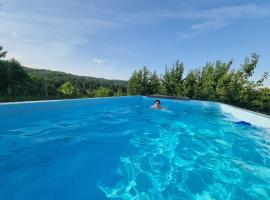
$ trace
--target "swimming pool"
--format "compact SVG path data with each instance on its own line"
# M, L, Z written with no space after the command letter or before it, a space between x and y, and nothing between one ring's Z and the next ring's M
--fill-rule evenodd
M10 104L0 104L0 200L7 200L37 200L59 199L63 200L80 199L98 200L103 199L137 199L141 200L150 199L158 200L169 199L270 199L270 128L236 123L242 119L237 119L234 115L226 112L219 103L192 101L162 100L162 105L167 107L168 111L161 111L150 109L153 99L141 96L131 97L105 98Z

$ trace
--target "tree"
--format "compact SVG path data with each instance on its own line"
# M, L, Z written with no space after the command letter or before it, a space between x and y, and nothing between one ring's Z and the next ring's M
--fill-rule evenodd
M123 89L119 87L117 91L117 92L114 93L114 96L125 96L125 95L122 90Z
M232 100L232 94L236 95L235 90L237 88L231 87L234 85L230 84L234 81L232 80L233 76L233 73L229 72L231 64L232 66L233 61L232 60L227 63L222 63L221 61L217 61L216 63L214 75L214 80L215 84L214 84L216 95L215 93L215 98L218 99L223 102L228 102Z
M28 75L23 69L19 62L14 59L10 59L12 60L3 61L5 60L0 60L0 92L2 95L17 96L25 96L28 90L28 85L30 81L30 79Z
M264 73L261 79L254 81L253 75L259 60L259 56L253 52L250 58L245 58L239 69L235 70L231 70L232 60L228 62L217 61L212 63L207 63L201 68L196 68L190 71L183 80L184 65L177 60L169 69L167 66L164 74L160 79L158 75L155 71L150 71L146 66L137 71L134 71L128 82L117 80L109 80L90 77L82 77L64 73L45 70L39 70L22 67L20 63L14 59L8 60L4 60L7 53L0 45L0 98L2 101L34 99L55 98L64 98L68 96L77 97L87 96L90 97L121 96L126 94L127 90L129 95L144 95L161 94L175 96L184 95L193 99L204 100L219 101L249 109L270 114L270 89L264 86L264 82L268 77L268 73Z
M138 71L134 71L131 77L128 82L128 86L127 87L129 96L130 95L146 95L155 94L159 93L160 89L160 81L156 72L155 71L153 72L149 71L147 67L146 66L142 69Z
M6 90L8 86L9 83L7 71L7 63L4 61L0 60L0 94L6 92Z
M139 71L134 71L131 77L128 82L127 89L128 94L131 95L139 95L143 94L143 90L142 77L142 72L141 70Z
M76 88L69 82L65 82L65 83L61 85L59 89L61 93L65 94L66 95L71 95L69 96L74 95L76 94Z
M4 51L2 46L0 46L0 99L6 101L14 100L43 99L64 98L68 95L74 97L80 97L84 96L93 97L95 94L95 90L101 87L105 87L110 89L113 94L122 95L126 95L127 88L127 81L117 80L110 80L99 78L92 77L78 76L61 72L57 72L48 70L33 69L24 67L18 62L14 59L8 60L3 60L8 52Z
M148 89L147 92L151 94L159 94L160 90L160 84L161 86L160 80L156 72L155 71L152 73L150 73L150 79L149 77L148 87L147 85Z
M264 79L268 77L267 76L259 81L255 83L254 81L250 81L250 79L254 73L254 71L257 65L259 57L256 53L251 54L251 59L247 58L246 57L243 64L242 64L240 69L236 72L237 82L238 82L239 96L237 100L238 104L246 106L250 105L250 102L257 98L257 93L256 91L258 87L262 86Z
M188 74L184 81L183 86L184 94L189 97L197 99L213 100L227 103L246 108L257 111L263 112L270 113L270 96L269 89L262 86L264 82L268 77L268 73L264 73L261 79L255 81L251 81L251 77L253 76L259 57L257 54L252 54L251 58L245 58L244 62L238 70L231 70L232 60L226 63L224 62L218 61L215 63L208 63L201 69L196 69Z
M167 95L175 96L179 96L183 95L182 87L183 81L182 77L183 75L184 69L184 65L177 60L172 66L171 68L166 67L165 73L163 76L162 84L164 87Z
M201 88L202 98L205 99L209 99L213 100L215 95L214 85L214 81L213 77L214 73L214 68L212 64L211 63L207 63L202 69L201 77L200 82L201 80Z
M183 95L191 98L194 98L197 85L197 83L196 76L194 71L190 71L185 79L183 83Z
M112 92L109 88L103 87L98 88L95 92L95 97L105 97L112 96Z
M7 51L4 51L2 46L0 46L0 60L1 58L5 58L5 57L7 53Z
M258 89L257 94L257 98L252 101L253 106L257 108L259 111L263 112L270 113L270 88L263 87L263 88Z
M257 65L259 59L259 55L258 55L255 53L254 52L251 56L251 59L250 59L246 57L243 64L242 65L242 69L241 67L240 72L242 72L243 78L246 79L252 76Z

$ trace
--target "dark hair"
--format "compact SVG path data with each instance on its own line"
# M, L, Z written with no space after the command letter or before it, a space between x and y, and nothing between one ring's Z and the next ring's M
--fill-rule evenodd
M160 100L155 100L154 103L159 102L157 103L161 104Z

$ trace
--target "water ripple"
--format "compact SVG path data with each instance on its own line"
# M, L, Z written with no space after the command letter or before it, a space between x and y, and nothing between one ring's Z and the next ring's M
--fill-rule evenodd
M265 148L263 152L266 152L270 146L267 140L261 138L260 133L255 129L257 133L247 130L250 135L246 136L243 141L243 132L239 134L230 121L216 120L209 121L209 115L202 114L197 120L206 122L198 129L195 122L186 127L186 122L172 121L170 117L164 120L156 120L155 124L151 119L145 120L148 116L144 116L144 121L150 124L139 134L134 134L130 141L131 148L121 157L117 175L121 177L120 181L112 185L106 185L99 183L98 185L108 198L133 200L150 199L170 200L177 199L233 199L238 196L247 196L247 199L267 199L269 196L270 186L269 156L263 160L257 148ZM215 129L209 129L209 127L219 127ZM189 113L184 113L188 119Z

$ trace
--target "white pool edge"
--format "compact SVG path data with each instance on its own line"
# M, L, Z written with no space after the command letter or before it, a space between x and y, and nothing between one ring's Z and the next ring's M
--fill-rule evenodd
M103 99L118 98L133 97L135 96L112 96L108 97L94 97L78 98L62 99L43 100L24 101L10 102L0 102L0 106L3 105L21 104L37 103L41 103L58 102L73 101L86 100ZM137 95L135 97L139 96L141 95Z
M230 114L235 118L240 121L245 121L250 123L253 125L266 128L270 128L270 116L265 115L263 114L248 110L237 107L222 103L219 103L220 108L222 112Z

